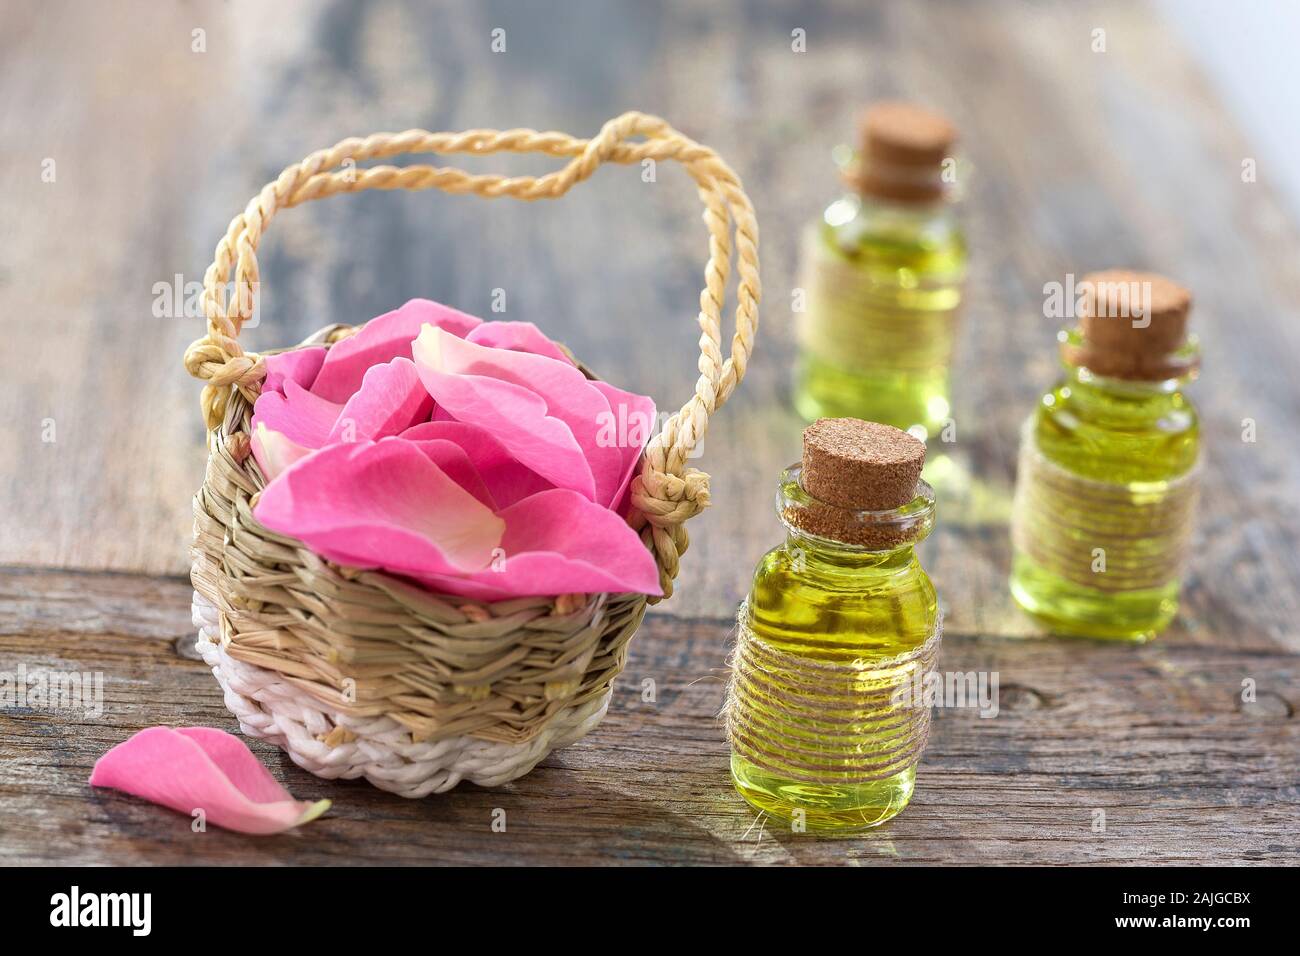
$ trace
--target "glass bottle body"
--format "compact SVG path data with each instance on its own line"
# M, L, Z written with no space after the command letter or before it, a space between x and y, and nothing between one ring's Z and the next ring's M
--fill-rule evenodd
M923 665L915 661L890 663L922 647L935 634L939 611L935 589L919 562L912 545L930 529L928 522L912 540L886 551L869 550L806 534L789 524L786 541L766 554L758 565L740 624L771 648L804 661L860 668L863 679L854 686L870 699L873 688L890 688L916 678ZM804 720L793 718L769 701L750 702L750 718L772 740L789 741L768 751L763 767L732 750L731 771L735 787L751 806L786 821L797 822L810 831L853 830L879 825L901 811L912 797L916 762L863 783L851 764L869 760L888 768L892 755L906 746L905 723L893 718L911 703L897 702L889 713L877 712L851 726L852 744L846 746L844 737L826 738ZM844 762L843 782L834 781L835 772L820 772L815 784L799 771L797 752L825 767ZM927 522L933 519L933 492L930 497ZM857 719L851 714L835 717L851 722Z
M834 202L806 234L804 251L806 299L800 325L800 355L795 384L795 407L808 421L823 417L858 417L933 436L950 416L949 375L967 259L966 244L952 202L939 201L920 205L887 201L853 193Z
M1096 638L1144 641L1161 631L1176 615L1181 581L1176 574L1135 587L1108 587L1117 573L1141 581L1141 572L1166 560L1170 549L1169 521L1153 525L1148 517L1164 513L1194 490L1192 474L1199 455L1200 432L1196 410L1181 389L1189 378L1150 382L1104 378L1067 364L1065 377L1042 398L1026 427L1025 442L1032 442L1045 461L1063 472L1119 490L1121 496L1079 501L1059 495L1044 500L1061 515L1079 514L1077 522L1058 522L1063 545L1094 556L1091 578L1062 571L1017 540L1010 585L1017 604L1055 633ZM1106 538L1108 527L1127 529L1120 545L1107 551L1093 546ZM1015 520L1021 520L1024 500L1018 496Z

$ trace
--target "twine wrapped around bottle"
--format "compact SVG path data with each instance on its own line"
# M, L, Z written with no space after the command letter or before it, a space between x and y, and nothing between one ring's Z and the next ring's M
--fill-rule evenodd
M680 162L695 183L708 236L703 289L691 314L700 329L693 393L647 444L630 490L629 522L655 557L665 598L670 595L688 539L683 523L709 504L709 476L686 464L745 372L758 321L759 284L756 219L740 180L720 156L653 116L631 111L609 121L590 139L528 129L384 133L344 140L285 168L232 220L205 275L203 302L208 332L185 352L186 369L205 382L201 410L209 432L209 462L204 482L194 499L193 612L202 651L244 732L279 744L302 767L325 778L366 778L378 787L413 797L448 789L465 780L492 787L525 774L553 748L573 742L600 722L648 601L642 594L565 594L489 602L430 592L394 575L327 562L300 541L270 531L253 517L254 500L267 482L249 451L252 410L266 375L266 361L238 340L253 312L259 278L257 251L274 216L304 202L371 189L438 190L487 198L558 199L606 163L634 165L647 160ZM368 160L425 152L483 155L501 152L536 153L565 161L545 175L511 177L423 164L358 166ZM720 325L733 263L737 274L734 334L725 348ZM334 324L304 343L331 347L355 330Z
M724 710L726 731L734 754L760 768L784 778L820 785L853 785L885 780L917 765L927 743L932 710L910 690L925 686L934 671L942 636L942 615L937 616L932 634L915 649L896 656L839 663L781 651L757 636L750 627L748 604L741 605L736 644L730 661L731 673Z
M836 245L821 224L816 224L804 233L802 288L806 289L805 310L798 325L801 349L825 363L862 373L877 370L895 373L923 374L949 366L955 344L960 314L960 276L928 277L913 288L900 288L895 270L879 276Z
M1022 435L1012 527L1013 545L1043 569L1076 585L1110 593L1129 592L1160 588L1178 579L1189 550L1198 495L1199 472L1196 468L1170 481L1135 483L1110 483L1078 475L1045 458L1035 442L1031 418Z

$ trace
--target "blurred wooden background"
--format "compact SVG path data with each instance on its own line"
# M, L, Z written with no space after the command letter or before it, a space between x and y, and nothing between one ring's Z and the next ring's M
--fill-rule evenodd
M871 99L904 95L948 112L964 133L974 268L956 378L957 453L976 478L970 502L944 511L924 556L944 598L950 643L978 635L993 667L1035 666L1012 639L1035 634L1007 597L1007 519L1018 425L1055 373L1054 323L1042 317L1043 283L1111 265L1155 269L1192 288L1207 371L1193 390L1205 420L1208 487L1182 615L1146 664L1154 681L1179 671L1164 655L1217 646L1280 675L1255 799L1264 805L1285 797L1295 820L1295 653L1300 650L1300 462L1292 438L1300 408L1300 233L1269 182L1295 171L1259 163L1257 182L1242 182L1242 161L1256 155L1167 24L1140 4L757 2L303 3L52 3L6 4L0 38L0 417L0 566L185 575L191 505L205 459L197 386L180 367L184 346L202 333L202 320L154 317L155 283L198 282L229 219L286 164L346 136L380 130L531 126L588 135L626 108L654 112L720 152L744 179L762 224L763 321L748 378L712 427L699 466L712 473L714 508L695 520L677 596L652 613L714 622L719 664L730 616L761 553L781 538L770 502L779 468L798 455L801 423L788 407L798 229L838 192L829 151L852 135L855 115ZM507 291L508 318L532 321L566 342L605 377L675 409L695 380L695 310L706 237L693 188L679 168L661 167L655 184L628 169L606 169L560 202L525 204L421 193L346 196L282 213L262 246L263 318L247 335L251 348L289 344L330 321L358 322L422 295L488 316L493 288ZM14 631L40 631L42 587L16 572L6 593L27 616ZM1234 668L1213 691L1221 719L1235 714L1241 675ZM553 166L543 159L486 157L476 168L537 172ZM1224 763L1215 800L1233 801L1232 766ZM806 30L806 53L792 51L792 30ZM1069 682L1058 661L1038 678ZM505 30L506 52L491 51L493 29ZM1258 441L1241 441L1245 418L1256 422ZM178 635L187 628L184 607L170 609ZM1093 52L1095 29L1105 30L1106 52Z
M944 109L959 123L973 168L967 209L976 259L955 395L958 447L990 491L978 515L943 514L930 560L959 629L1018 628L1001 588L1007 550L999 532L980 542L983 563L970 562L970 522L1000 524L1013 473L1015 427L1054 373L1053 324L1042 317L1042 283L1115 263L1160 270L1193 288L1208 371L1194 392L1205 413L1210 461L1237 482L1212 502L1195 580L1231 577L1235 547L1272 554L1253 574L1278 585L1297 571L1291 540L1300 470L1285 433L1297 410L1292 358L1300 351L1298 233L1272 200L1266 167L1255 184L1241 183L1241 159L1252 155L1159 20L1129 5L913 4L733 4L480 4L51 3L11 6L0 46L3 219L0 261L3 403L0 563L184 574L191 497L204 462L196 391L178 361L201 320L153 317L154 283L198 282L228 221L283 165L343 137L378 130L530 126L588 134L628 107L657 112L721 153L744 177L762 223L763 322L749 378L712 429L699 465L713 474L715 508L692 524L693 544L670 614L724 615L743 594L755 560L781 533L768 502L779 467L798 456L800 423L788 408L797 230L838 191L829 151L851 135L856 112L874 97L903 94ZM274 222L263 255L263 318L249 336L253 348L288 344L329 321L358 322L420 295L489 316L492 289L506 289L508 317L533 321L570 344L605 376L675 409L694 382L694 313L705 238L693 189L675 166L647 185L634 170L607 169L562 201L530 204L415 193L342 197L287 212ZM1239 609L1253 625L1287 631L1294 601ZM485 158L482 168L544 170L545 159ZM1258 443L1240 442L1242 418L1258 422ZM1107 52L1092 53L1091 30L1107 30ZM791 52L793 29L807 31L807 53ZM493 28L505 29L506 53L490 51ZM206 52L192 52L193 30L203 30ZM44 160L53 159L56 182L42 182Z

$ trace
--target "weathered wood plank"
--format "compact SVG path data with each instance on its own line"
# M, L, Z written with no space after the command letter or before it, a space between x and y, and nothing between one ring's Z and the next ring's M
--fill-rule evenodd
M1018 641L951 632L945 639L942 671L996 670L1000 676L1000 712L985 720L973 710L939 710L912 806L880 830L852 838L822 840L780 831L751 812L729 786L726 746L717 723L729 623L652 613L637 638L606 722L578 745L553 755L534 773L498 791L467 787L421 801L407 801L359 783L331 783L308 776L272 747L253 742L253 749L296 796L332 798L335 806L326 817L291 835L257 840L213 829L196 835L183 816L86 783L94 759L144 726L202 724L238 732L205 665L178 656L173 641L190 633L187 585L181 580L55 572L0 572L0 671L48 669L103 672L103 715L0 709L0 862L7 863L669 863L1299 863L1297 835L1300 658L1264 642L1207 647L1176 631L1160 642L1137 649L1082 642ZM1240 702L1244 678L1258 682L1256 703ZM505 810L506 832L491 829L497 809ZM655 703L642 701L645 680L654 681ZM1105 832L1092 828L1104 810Z
M777 471L797 454L799 423L786 404L799 229L835 192L828 151L851 132L854 111L874 96L906 95L939 105L959 122L974 170L968 207L975 254L969 314L958 363L955 448L977 480L978 500L947 502L928 555L956 630L1031 635L1005 594L1007 516L1017 424L1053 373L1052 322L1041 318L1042 283L1113 263L1160 268L1193 287L1208 371L1195 393L1206 415L1209 494L1183 618L1186 631L1205 641L1265 640L1300 648L1299 461L1287 451L1299 393L1287 361L1300 345L1300 236L1274 200L1269 180L1286 172L1261 167L1259 183L1241 183L1239 162L1252 151L1159 18L1134 4L815 4L639 5L354 4L335 0L311 6L230 3L106 5L54 2L8 8L0 38L0 136L13 145L0 160L0 322L7 345L0 353L0 459L1 563L183 573L191 491L200 479L203 453L194 385L178 366L197 321L151 316L154 282L198 279L227 220L285 163L348 134L383 128L535 125L587 132L629 105L658 112L720 151L744 176L763 223L764 323L749 379L711 431L700 465L714 474L714 508L693 524L693 547L669 613L724 617L746 589L752 564L780 533L767 504ZM421 294L487 313L493 289L507 290L507 317L533 319L571 344L605 375L674 407L693 383L693 312L705 244L694 194L680 171L664 169L652 185L632 171L605 171L561 202L526 205L427 195L364 195L293 209L275 222L263 250L265 320L248 334L254 348L286 343L327 322L361 320ZM483 168L540 170L545 161L485 160ZM807 30L808 52L791 52L790 30ZM1258 443L1240 441L1242 418L1257 421ZM1091 30L1107 29L1107 53L1091 52ZM507 52L492 54L489 33L507 30ZM41 182L43 159L57 160L57 182ZM192 53L192 30L205 29L206 53Z

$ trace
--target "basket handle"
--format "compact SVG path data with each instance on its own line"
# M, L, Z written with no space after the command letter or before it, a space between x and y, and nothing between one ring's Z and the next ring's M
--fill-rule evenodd
M647 159L680 161L695 181L709 232L709 253L697 322L701 330L697 380L693 395L648 443L641 474L632 482L633 522L657 555L666 597L688 539L682 524L709 504L708 475L685 465L706 432L711 414L723 405L745 373L758 321L757 308L761 292L757 254L758 229L751 204L738 177L717 154L676 131L661 118L630 111L608 122L589 141L560 133L520 129L433 133L419 129L347 139L289 166L232 220L205 274L203 302L208 333L187 348L184 365L192 375L207 382L200 402L208 429L219 429L233 389L254 401L266 372L260 355L244 351L237 340L243 324L251 315L259 275L256 250L271 220L279 210L336 194L372 189L436 189L491 198L506 196L528 201L558 198L606 162L629 164ZM410 153L491 153L503 151L540 153L571 158L563 168L539 177L471 174L463 170L429 165L356 167L358 161ZM735 330L725 362L721 353L721 315L732 258L730 222L734 220L738 278ZM227 302L226 287L234 266L235 289Z

